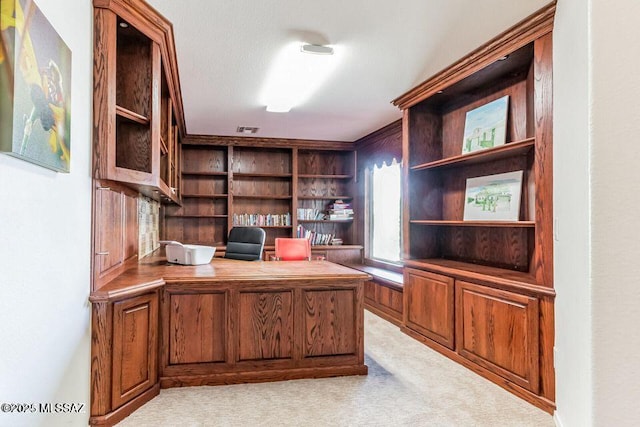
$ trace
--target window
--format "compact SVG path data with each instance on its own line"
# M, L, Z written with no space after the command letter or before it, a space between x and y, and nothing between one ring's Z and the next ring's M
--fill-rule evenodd
M401 247L401 165L394 160L390 165L383 164L380 168L374 166L369 176L368 196L369 202L369 219L368 223L369 233L369 258L385 262L400 263Z

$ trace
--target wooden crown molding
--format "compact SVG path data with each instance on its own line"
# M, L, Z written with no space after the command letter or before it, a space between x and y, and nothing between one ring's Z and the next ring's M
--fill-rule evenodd
M223 136L201 135L188 135L181 144L186 145L203 145L226 146L244 146L274 148L295 148L321 150L323 149L330 150L346 150L344 151L354 150L355 146L352 142L311 140L301 139L273 138L249 137Z
M404 110L420 102L441 90L471 75L494 62L499 58L515 50L552 31L556 7L556 0L526 18L453 64L392 101L394 105Z
M357 148L357 149L361 149L379 141L379 140L384 139L395 136L402 131L402 119L399 119L387 125L360 138L354 142Z

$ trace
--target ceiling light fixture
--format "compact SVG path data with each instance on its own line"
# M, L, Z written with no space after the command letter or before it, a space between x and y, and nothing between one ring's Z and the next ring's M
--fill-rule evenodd
M270 71L263 90L262 101L268 112L288 112L294 107L302 104L318 89L336 67L338 59L334 52L334 48L330 46L307 44L297 42L286 45L277 56Z

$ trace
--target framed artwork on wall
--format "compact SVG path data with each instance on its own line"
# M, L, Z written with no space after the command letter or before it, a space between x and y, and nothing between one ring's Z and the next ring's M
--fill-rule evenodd
M469 153L494 147L505 144L506 136L506 126L509 96L507 95L476 108L466 113L462 154Z
M488 221L518 221L519 217L522 186L523 171L510 172L467 179L466 184L464 212L463 220Z
M70 133L71 69L71 51L32 0L0 0L0 151L19 158L59 172L69 172L71 153Z

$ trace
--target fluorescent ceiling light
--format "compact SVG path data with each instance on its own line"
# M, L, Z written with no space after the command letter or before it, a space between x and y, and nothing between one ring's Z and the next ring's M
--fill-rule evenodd
M338 58L334 53L334 48L330 46L324 46L310 45L297 42L287 45L279 52L269 73L263 92L262 103L267 106L267 112L288 112L294 107L302 104L317 90L336 67Z

